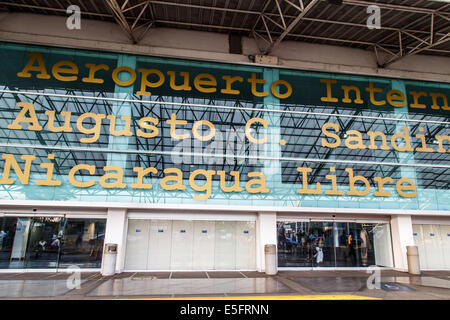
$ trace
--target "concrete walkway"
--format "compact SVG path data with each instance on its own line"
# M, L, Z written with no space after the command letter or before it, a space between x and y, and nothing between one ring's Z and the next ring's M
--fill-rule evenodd
M421 276L410 276L406 273L383 270L378 283L368 280L371 274L361 271L281 271L275 276L268 276L263 273L253 272L153 272L123 273L108 277L103 277L98 273L80 273L76 275L61 272L57 273L0 273L0 299L169 299L269 299L278 300L321 299L378 299L401 300L450 299L450 271L442 272L423 272Z

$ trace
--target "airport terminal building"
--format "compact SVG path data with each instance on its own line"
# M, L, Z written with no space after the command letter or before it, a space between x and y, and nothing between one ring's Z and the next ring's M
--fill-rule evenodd
M105 243L118 244L116 272L133 271L214 270L264 270L264 245L277 244L278 269L362 269L374 266L407 271L406 246L418 245L421 270L450 270L450 89L449 4L402 0L403 5L380 3L385 26L372 30L366 29L364 1L345 1L340 6L323 1L302 1L239 1L234 5L224 1L131 1L76 1L81 8L81 29L68 29L65 9L48 7L45 1L34 1L35 6L4 1L0 18L0 272L39 271L62 271L75 265L83 270L101 270ZM353 12L362 22L354 20L341 12ZM428 38L431 15L432 39Z

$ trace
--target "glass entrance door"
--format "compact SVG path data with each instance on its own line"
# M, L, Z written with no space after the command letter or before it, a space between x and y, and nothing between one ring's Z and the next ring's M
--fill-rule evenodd
M312 267L314 255L313 250L314 243L313 238L311 235L311 224L308 222L289 222L279 221L277 223L278 255L278 265L284 267Z
M341 222L311 221L277 221L278 243L278 267L366 267L374 265L393 267L389 224Z
M63 219L56 217L44 218L38 217L40 218L31 218L31 223L29 229L28 241L25 258L25 268L56 268L58 264L62 242L62 234L63 226L61 225Z
M294 267L335 267L335 252L333 223L323 222L278 222L278 248L279 266Z
M2 218L0 221L1 226L0 229L0 268L4 269L9 267L10 262L12 258L12 250L15 236L16 232L17 220L16 218Z

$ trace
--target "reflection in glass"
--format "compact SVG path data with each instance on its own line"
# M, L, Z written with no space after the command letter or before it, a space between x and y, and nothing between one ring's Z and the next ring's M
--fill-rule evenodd
M12 249L14 241L16 230L17 218L1 218L0 221L0 268L8 268L11 257Z
M294 222L278 221L277 225L278 241L278 267L367 267L373 265L392 267L393 265L389 224L352 223L342 222Z
M101 264L106 219L69 219L57 217L12 217L10 218L0 218L0 268L46 268L60 268L75 264L82 268L99 268Z
M62 218L31 218L31 222L26 249L25 264L25 268L56 268L59 258L62 236L62 230L61 228Z
M98 268L101 266L101 262L104 238L105 230L105 219L67 219L64 230L62 251L60 256L59 267L66 267L70 265L78 265L79 267L92 268Z

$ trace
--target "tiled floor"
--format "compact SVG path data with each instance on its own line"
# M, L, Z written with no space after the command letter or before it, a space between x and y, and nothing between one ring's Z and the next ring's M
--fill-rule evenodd
M315 292L321 293L338 292L351 292L360 291L366 287L366 278L356 277L329 277L325 278L293 278L292 280L309 289Z
M117 298L131 299L138 298L208 297L213 296L222 297L245 296L282 296L333 295L346 294L385 299L450 299L450 272L425 272L420 276L411 276L406 273L382 270L380 280L382 285L380 290L374 290L368 287L367 280L370 275L363 271L327 271L280 271L277 276L270 276L256 272L228 272L224 271L204 272L127 272L108 277L102 277L99 273L87 272L81 273L81 289L72 289L66 285L69 274L62 272L58 273L54 272L40 273L33 272L15 273L0 273L0 299L94 299Z
M441 278L434 277L430 277L424 276L426 277L392 277L382 278L381 282L382 281L389 281L398 283L415 285L429 287L434 287L439 288L450 289L450 280L446 280Z
M240 294L269 294L290 293L294 291L275 279L267 278L214 278L206 279L202 278L180 279L151 279L151 278L135 280L130 279L111 279L99 286L87 295L90 296L127 296L182 295L190 294L205 295L220 294L218 295L239 293Z
M0 298L20 298L43 297L57 297L62 295L66 293L74 288L73 286L68 286L67 280L0 280ZM82 280L81 283L82 284L85 280Z

